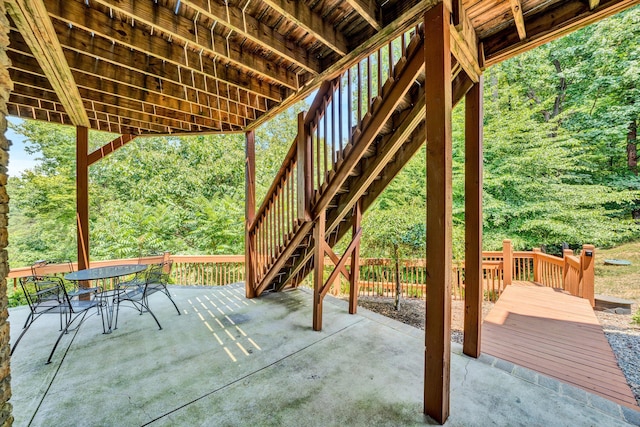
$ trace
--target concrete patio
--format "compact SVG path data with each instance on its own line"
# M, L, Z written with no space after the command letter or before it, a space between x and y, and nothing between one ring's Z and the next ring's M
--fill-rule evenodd
M149 314L139 315L132 309L122 309L118 329L109 335L102 335L100 316L92 315L77 332L64 337L50 365L44 364L58 332L58 318L54 315L39 319L27 333L11 358L12 398L16 426L34 425L83 426L201 425L205 426L272 425L276 426L383 425L393 426L434 424L422 415L424 332L360 308L358 315L348 315L345 302L328 297L325 301L323 332L311 330L312 294L305 288L246 301L242 284L214 288L171 288L182 314L178 316L168 299L159 293L151 296L151 306L164 328L160 331ZM583 391L491 357L474 360L460 354L462 350L454 344L451 362L451 414L447 426L522 425L587 426L620 426L628 423L640 424L639 413ZM25 308L10 309L12 343L17 337L28 313Z

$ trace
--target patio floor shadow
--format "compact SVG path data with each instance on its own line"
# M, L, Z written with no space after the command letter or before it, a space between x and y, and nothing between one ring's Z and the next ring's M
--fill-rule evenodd
M158 293L149 302L164 329L159 331L151 316L122 307L117 331L104 336L99 316L92 315L77 332L64 337L50 365L44 364L58 331L57 316L39 319L25 336L11 359L12 399L16 426L144 426L196 426L323 426L422 425L434 423L422 414L424 347L424 332L360 308L358 315L348 315L346 302L327 297L324 307L324 331L312 331L312 293L304 288L250 300L245 299L243 283L219 287L174 287L170 289L183 315L178 316L169 300ZM504 362L486 355L477 360L462 356L456 344L451 359L451 415L446 425L456 426L493 425L618 426L633 420L634 413L624 413L618 405L589 396L577 397L570 387L525 370L505 367ZM28 313L25 308L10 309L11 337L17 337Z

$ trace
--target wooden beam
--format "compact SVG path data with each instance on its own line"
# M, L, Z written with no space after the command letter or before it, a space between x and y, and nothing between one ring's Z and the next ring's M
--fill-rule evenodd
M7 4L9 13L16 25L55 91L74 125L85 127L90 125L88 116L83 106L82 101L69 67L64 57L63 51L56 34L44 3L40 0L9 0Z
M480 82L474 85L466 95L465 108L465 297L463 351L466 355L476 358L480 356L481 346L481 336L483 289L482 260L483 262L482 247L483 221L482 207L483 139L483 85L481 77Z
M92 152L88 156L88 166L90 166L94 163L100 160L113 152L127 144L137 137L136 135L126 134L127 135L122 135Z
M262 49L274 53L310 73L318 74L321 70L319 61L305 49L302 48L259 20L246 13L240 8L222 4L208 0L181 0L181 5L187 6L203 16L217 22L243 37L258 45ZM138 2L134 0L128 0L127 7L133 7L135 2L135 10L138 10Z
M580 0L570 0L555 3L550 7L542 9L537 13L527 16L527 40L521 40L511 26L482 40L484 46L485 60L485 66L487 67L510 58L598 21L634 6L640 4L640 0L601 0L599 6L592 10L589 5Z
M522 8L521 0L510 0L511 8L513 14L516 27L520 40L524 40L526 37L526 33L524 17L523 13Z
M171 117L165 108L157 108L153 111L153 106L146 108L143 102L143 109L150 112L141 111L133 106L127 106L133 103L123 99L119 100L121 105L117 106L100 102L100 95L93 94L94 100L85 98L84 103L90 116L90 121L95 120L138 126L158 132L177 131L194 132L203 130L202 126L194 123ZM57 96L53 90L42 86L38 86L38 82L45 77L30 75L15 69L12 73L20 76L15 80L14 90L11 95L11 101L17 104L58 112L64 112L64 107L57 101ZM211 121L211 127L220 128L220 122ZM96 129L92 121L91 129L105 130L101 128ZM181 112L172 112L179 117ZM113 96L107 93L104 97ZM81 88L81 93L86 91Z
M443 425L449 416L451 337L451 308L452 232L452 132L451 123L452 117L450 30L450 14L444 4L440 3L425 14L425 44L425 74L427 155L426 163L427 175L427 236L426 262L427 266L426 284L428 289L426 305L425 351L424 413Z
M261 1L285 18L311 34L315 38L338 54L344 57L348 52L348 44L346 39L343 34L331 25L319 14L313 11L306 3L301 1L279 0L263 0Z
M76 205L77 233L77 248L78 270L88 269L90 267L89 244L89 206L88 183L88 127L77 126L76 131Z
M347 69L351 67L376 50L388 44L388 42L401 34L419 22L419 18L428 10L437 4L439 0L424 0L403 13L395 20L344 57L325 69L321 74L313 78L309 81L293 95L284 100L280 105L272 109L258 119L249 124L247 129L254 129L268 121L301 100L307 97L325 81L332 80L341 75Z
M150 52L140 52L130 41L144 40L144 30L138 26L130 29L132 34L127 43L113 43L102 31L106 28L99 28L95 31L89 32L80 27L69 28L69 23L55 19L53 23L60 42L65 50L103 61L136 72L148 74L150 79L167 80L206 92L216 92L229 93L231 98L239 102L250 94L252 99L248 104L263 111L267 110L266 100L279 102L283 98L280 88L267 82L250 76L233 67L229 67L219 61L211 61L204 56L190 50L186 50L160 38L149 39ZM233 97L233 93L238 93L238 99ZM15 38L12 33L12 46Z
M459 23L452 22L450 30L451 40L451 51L458 63L462 68L471 78L473 82L477 82L481 73L478 57L478 41L475 30L465 9L462 5L458 5L458 16ZM460 0L454 0L453 4L459 4Z
M359 266L360 246L358 243L355 247L351 255L351 261L350 268L351 272L349 294L349 314L356 314L357 310L358 293L359 283ZM361 203L359 200L354 207L354 211L352 215L352 240L357 234L362 232L361 222L362 218L362 210Z
M377 18L380 14L378 4L373 0L346 0L346 2L361 16L377 31L380 31L382 27L381 26Z
M255 208L256 204L255 187L255 131L250 131L246 133L245 154L245 294L247 298L253 298L256 296L255 291L255 265L254 263L256 254L255 249L255 243L250 232L250 227L255 219Z
M323 278L324 270L324 245L321 243L325 242L325 219L326 211L321 211L315 221L313 236L314 238L314 248L313 252L314 260L314 287L313 310L313 330L318 331L322 330L323 298L322 294L321 294L324 282Z
M219 58L246 72L253 73L269 81L294 90L299 86L296 73L255 54L243 51L240 46L227 43L227 39L217 35L208 28L198 23L175 14L170 9L153 6L153 2L136 2L134 10L129 13L123 7L123 12L129 19L125 22L111 18L98 10L77 2L60 2L56 0L39 0L45 2L50 16L90 32L97 32L118 43L129 46L143 53L153 55L156 44L161 49L167 44L160 34L166 34L179 49L201 52L211 58ZM140 24L145 24L154 29L153 35L140 29ZM132 20L139 25L131 25ZM166 59L172 59L167 54Z
M134 109L138 109L142 112L157 114L157 109L170 110L176 111L167 117L179 119L189 123L211 127L210 123L216 120L221 120L237 126L242 126L251 119L256 117L258 113L242 104L236 103L222 97L205 95L200 99L197 93L186 90L176 90L177 93L165 92L162 85L155 85L147 80L147 87L141 87L145 80L143 76L137 76L133 73L125 73L114 68L107 66L96 72L86 71L76 68L72 59L72 74L79 83L77 86L83 101L95 101L120 107L135 105ZM8 49L9 56L12 60L12 68L42 79L47 79L41 72L36 60L28 53ZM49 88L49 84L43 85L38 83L37 87ZM28 78L21 78L23 84L28 84ZM148 106L140 109L140 104Z

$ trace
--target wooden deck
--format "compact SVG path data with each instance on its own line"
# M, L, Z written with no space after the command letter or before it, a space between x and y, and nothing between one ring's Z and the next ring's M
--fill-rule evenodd
M488 354L575 386L631 408L638 409L637 404L622 372L618 366L614 354L588 301L552 288L517 285L508 286L484 321L482 332L482 351Z

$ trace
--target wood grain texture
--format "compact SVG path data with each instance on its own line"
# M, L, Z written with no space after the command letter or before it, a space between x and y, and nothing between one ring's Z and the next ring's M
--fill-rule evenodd
M536 286L523 286L514 282L502 294L492 310L484 319L482 348L483 352L580 388L620 404L637 410L638 406L588 300L572 296L556 289Z

